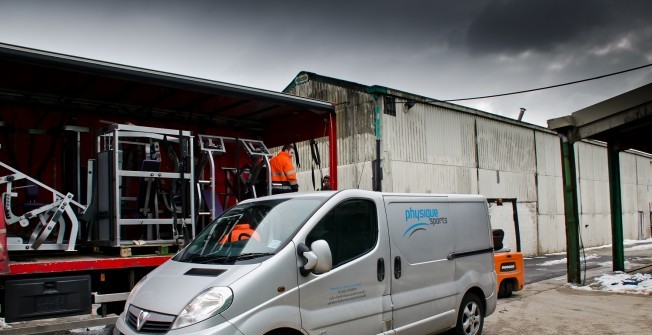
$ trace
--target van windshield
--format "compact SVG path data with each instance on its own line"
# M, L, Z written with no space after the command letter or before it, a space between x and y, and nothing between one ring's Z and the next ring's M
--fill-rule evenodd
M184 251L173 258L177 261L204 264L233 264L237 262L255 263L275 254L293 235L296 231L307 219L327 198L322 197L307 198L294 198L255 201L237 205L225 212L202 231L188 246Z

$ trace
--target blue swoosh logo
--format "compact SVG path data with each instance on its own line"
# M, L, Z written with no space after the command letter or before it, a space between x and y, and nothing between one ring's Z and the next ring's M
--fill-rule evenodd
M417 228L418 227L429 226L429 224L425 223L421 222L423 223L418 223L414 224L408 228L407 228L402 237L404 237L412 230Z

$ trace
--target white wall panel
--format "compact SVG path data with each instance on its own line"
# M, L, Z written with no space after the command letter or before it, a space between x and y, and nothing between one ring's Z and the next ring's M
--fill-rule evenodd
M475 167L475 139L474 120L472 116L423 104L417 104L406 112L402 112L402 104L398 104L396 116L383 115L383 129L384 151L391 153L392 160L410 162L427 163L441 165Z
M456 193L461 194L476 193L476 189L474 189L475 170L474 168L404 162L400 161L391 161L391 168L394 173L393 178L393 192L422 193Z
M535 174L535 155L534 130L509 124L501 123L496 121L479 118L477 119L478 137L478 151L479 167L482 169L530 173Z
M500 171L479 169L479 194L492 198L517 198L519 202L533 202L537 200L535 179L534 174L519 173L504 171Z
M637 181L637 170L636 157L632 154L624 152L621 152L619 156L620 163L621 179L621 183L626 184L635 184Z
M548 176L562 176L560 139L555 135L549 134L538 131L535 132L536 158L537 174Z
M535 228L536 214L536 203L518 203L517 207L518 211L519 229L521 244L521 251L526 255L535 255L537 252L536 248L537 244L538 233ZM513 209L510 203L505 203L502 207L495 204L490 204L489 210L491 218L492 229L502 229L505 233L504 243L511 248L515 252L517 246L515 229L513 217Z
M563 182L562 176L552 176L538 175L537 188L538 186L538 208L539 214L564 214Z
M566 246L565 223L563 215L539 215L537 219L538 221L538 254L545 254L561 252L566 250Z
M578 170L577 175L578 178L604 181L608 181L608 159L606 147L586 142L579 142L575 144L576 157L577 161L576 166Z
M611 220L609 214L580 214L580 225L582 242L585 247L591 247L600 246L608 244L611 244Z
M634 240L638 239L639 233L639 217L637 212L635 213L623 213L623 235L624 239L630 240Z

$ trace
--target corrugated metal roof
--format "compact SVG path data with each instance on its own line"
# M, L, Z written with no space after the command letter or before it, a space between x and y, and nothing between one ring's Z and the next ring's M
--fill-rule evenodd
M399 90L378 85L366 85L340 79L330 77L306 71L301 71L289 85L285 88L283 92L289 92L296 86L309 80L313 80L343 87L350 89L369 93L376 92L395 97L416 102L445 108L502 122L516 125L548 133L556 133L547 128L521 121L516 120L499 115L489 113L479 110L451 103L406 92Z

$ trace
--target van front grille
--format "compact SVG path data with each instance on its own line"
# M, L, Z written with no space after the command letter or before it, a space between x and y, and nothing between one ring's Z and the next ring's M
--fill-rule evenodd
M138 332L147 333L166 333L170 328L175 318L173 315L163 314L145 310L131 305L128 310L126 320L125 320L129 327ZM138 329L139 321L140 317L140 329Z

